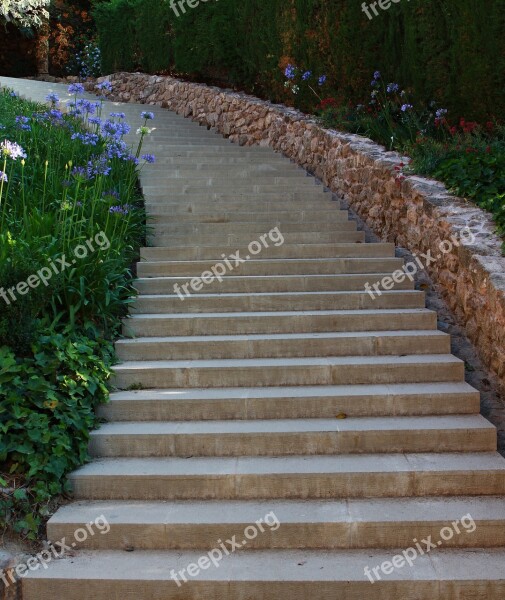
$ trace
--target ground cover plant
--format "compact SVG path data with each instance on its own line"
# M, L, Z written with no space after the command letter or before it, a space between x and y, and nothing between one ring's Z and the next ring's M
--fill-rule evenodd
M69 113L62 113L58 96L48 96L48 106L26 102L7 90L0 90L0 526L35 539L54 497L66 492L65 475L86 460L89 432L97 423L94 408L108 399L107 385L114 359L113 342L133 295L131 266L146 233L145 212L137 184L137 165L155 158L141 155L141 141L137 150L131 150L122 139L129 129L122 113L103 115L103 102L91 102L79 97L83 87L76 83L68 89L73 98ZM147 125L139 131L139 141L150 131Z

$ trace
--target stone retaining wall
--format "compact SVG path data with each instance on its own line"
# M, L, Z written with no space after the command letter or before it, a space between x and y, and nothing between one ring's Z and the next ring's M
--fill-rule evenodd
M186 82L169 77L119 73L108 78L113 84L112 97L117 100L160 105L208 126L214 127L231 140L242 145L258 144L271 147L289 157L322 180L331 190L344 199L350 206L382 239L407 248L415 254L430 252L437 260L426 269L437 284L456 317L465 328L487 368L497 376L505 390L505 259L501 253L501 242L493 233L493 223L488 215L473 205L450 195L441 183L418 177L401 178L402 157L362 137L324 129L306 115L281 105L276 105L233 91ZM471 246L454 246L450 253L440 253L440 245L457 236L464 227L470 227L477 237L477 242Z

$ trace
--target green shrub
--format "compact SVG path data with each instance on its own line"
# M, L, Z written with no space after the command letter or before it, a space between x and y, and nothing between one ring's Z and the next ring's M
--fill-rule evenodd
M0 523L19 532L28 533L34 539L44 516L48 515L51 498L69 490L64 476L88 459L87 448L89 432L98 423L93 409L109 397L105 381L109 378L113 352L111 344L89 329L83 334L76 334L71 328L58 333L40 334L33 345L33 356L19 359L6 345L0 348L0 462L3 466L0 478Z

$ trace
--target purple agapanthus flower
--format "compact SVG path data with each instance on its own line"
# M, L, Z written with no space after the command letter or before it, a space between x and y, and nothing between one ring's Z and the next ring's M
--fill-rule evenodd
M107 144L105 152L108 158L111 159L117 158L118 159L126 159L129 155L129 148L125 142L116 138L112 138Z
M147 163L151 164L155 163L156 159L154 155L150 154L145 154L140 157Z
M25 152L21 146L15 142L11 142L8 140L4 140L0 146L0 153L9 158L15 161L19 158L28 158Z
M110 117L114 118L125 119L126 117L125 113L123 112L111 112L110 115Z
M406 112L414 107L410 104L404 104L403 106L402 104L401 110L402 112Z
M323 84L327 81L327 77L326 75L322 75L318 80L319 86L325 85Z
M96 146L99 140L99 139L98 135L89 133L74 133L71 137L72 140L78 139L85 145L87 145Z
M141 117L146 120L153 120L154 118L154 113L152 112L144 111L141 113Z
M109 213L112 214L120 215L124 216L128 215L130 210L130 206L128 205L120 206L122 205L117 205L109 208Z
M56 93L52 93L47 96L46 97L46 101L47 101L54 105L58 104L60 101L59 97Z
M285 76L289 79L294 79L294 78L296 75L296 67L293 65L290 64L286 67L285 72Z
M375 71L374 76L374 80L379 80L381 78L381 74L380 71Z
M116 190L112 189L110 190L105 191L102 193L102 197L107 198L114 198L118 200L119 200L120 196L120 195Z
M106 80L96 85L96 89L103 91L112 91L113 87L110 81Z
M68 93L71 94L81 94L85 92L84 87L82 84L78 83L73 83L75 84L71 84L68 88Z
M26 131L31 131L31 128L29 124L30 119L28 117L24 116L20 115L22 116L16 116L15 121L17 128Z
M83 167L77 166L72 169L71 174L73 176L76 178L84 179L88 179L88 177L87 170Z
M98 106L100 106L95 103L85 99L78 99L76 103L76 107L80 108L84 113L89 114L93 114L95 113Z
M139 160L135 155L131 154L127 155L129 156L124 157L124 160L127 162L131 162L135 165L139 165Z
M446 109L439 109L436 111L436 115L437 119L440 119L444 117L448 112L448 110Z
M112 169L109 163L109 159L107 155L101 155L99 156L95 156L88 162L87 171L88 178L91 179L96 176L101 176L99 175L108 176Z
M116 122L109 119L103 123L101 128L103 133L109 136L119 139L130 132L130 126L125 122Z
M303 73L302 78L303 81L306 81L311 77L312 73L311 71L305 71L307 72Z
M390 93L395 93L399 91L399 85L396 83L389 83L387 87L387 92Z

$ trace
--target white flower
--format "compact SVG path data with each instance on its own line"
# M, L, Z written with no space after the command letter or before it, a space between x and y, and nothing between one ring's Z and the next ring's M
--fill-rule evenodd
M143 126L137 129L137 134L140 135L148 135L152 133L157 128L150 128L146 126Z
M296 93L297 95L300 89L298 85L296 85L292 87L292 93L296 95Z

